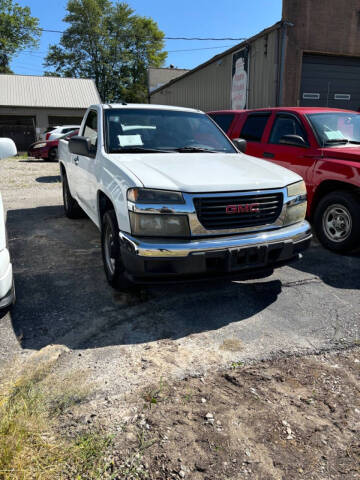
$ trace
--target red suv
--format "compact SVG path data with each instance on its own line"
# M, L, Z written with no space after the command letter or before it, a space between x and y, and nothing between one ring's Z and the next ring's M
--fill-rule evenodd
M308 217L312 222L319 239L325 247L338 252L345 252L360 246L360 114L353 111L325 108L287 107L278 107L253 110L245 110L235 111L231 110L217 111L208 113L231 139L244 139L246 153L278 164L294 171L303 177L307 186L308 200Z

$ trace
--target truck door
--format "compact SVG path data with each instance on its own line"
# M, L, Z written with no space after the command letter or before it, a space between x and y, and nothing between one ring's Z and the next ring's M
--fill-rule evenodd
M310 146L307 133L300 119L295 114L288 112L279 112L273 116L269 136L263 144L261 154L262 158L273 162L291 170L298 174L307 180L307 173L314 162L313 148ZM286 135L295 135L302 138L304 142L303 145L294 145L285 141Z
M81 155L73 155L72 158L73 166L72 164L74 182L76 193L76 197L81 205L91 218L92 216L92 204L90 196L90 188L89 184L91 175L95 168L95 162L97 146L98 130L98 113L94 110L89 110L83 129L82 136L89 138L93 150L89 156Z
M238 137L247 140L246 154L262 158L263 144L263 139L265 128L270 117L271 113L269 112L256 112L248 114L244 123L240 130L236 135L234 131L231 136L233 139Z

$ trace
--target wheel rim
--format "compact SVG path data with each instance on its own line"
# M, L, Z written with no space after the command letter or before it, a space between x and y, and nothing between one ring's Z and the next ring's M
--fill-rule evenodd
M348 238L351 233L352 227L352 219L351 215L349 211L344 205L339 204L335 204L328 207L324 213L323 218L323 228L324 232L328 239L334 242L338 243L342 242Z
M110 227L107 224L104 236L104 248L106 264L108 269L112 276L114 274L115 270L115 262L114 249L115 247L113 233Z

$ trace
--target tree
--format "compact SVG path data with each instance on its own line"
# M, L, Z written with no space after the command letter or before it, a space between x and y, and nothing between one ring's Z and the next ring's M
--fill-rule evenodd
M109 0L69 0L67 6L67 14L63 20L70 25L62 35L59 45L51 45L45 61L45 67L52 67L44 74L71 77L78 77L93 78L103 102L115 102L121 100L143 102L147 100L147 70L149 66L160 67L166 59L167 53L162 51L164 44L164 33L160 31L156 23L152 19L135 15L133 10L125 3L113 3Z
M22 7L17 3L12 0L0 0L0 73L12 73L9 65L12 58L16 53L26 48L34 48L38 46L41 31L39 27L39 20L31 15L31 11L29 7Z

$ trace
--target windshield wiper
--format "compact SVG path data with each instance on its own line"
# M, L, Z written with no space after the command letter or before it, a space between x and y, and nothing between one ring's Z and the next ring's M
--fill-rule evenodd
M109 152L112 153L170 153L171 151L172 150L158 149L153 148L137 147L124 147L126 148L117 149L113 149Z
M325 145L335 143L345 143L343 144L349 143L349 140L345 138L341 139L330 139L325 141Z
M182 146L184 147L175 148L174 151L181 152L185 152L183 153L190 152L201 152L214 153L218 153L216 152L218 151L205 148L193 146Z

